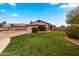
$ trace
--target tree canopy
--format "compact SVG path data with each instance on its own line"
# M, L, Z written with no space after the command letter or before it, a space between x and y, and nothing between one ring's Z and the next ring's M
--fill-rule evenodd
M30 21L30 25L31 24L34 22Z
M7 24L4 20L2 23L3 24Z
M66 16L67 22L69 24L79 24L79 6L77 7L76 7L70 10Z

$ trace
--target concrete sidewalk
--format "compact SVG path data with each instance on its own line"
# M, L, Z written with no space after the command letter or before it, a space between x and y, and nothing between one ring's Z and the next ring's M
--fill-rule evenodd
M9 43L11 39L9 38L2 38L4 39L0 39L0 53L6 48Z

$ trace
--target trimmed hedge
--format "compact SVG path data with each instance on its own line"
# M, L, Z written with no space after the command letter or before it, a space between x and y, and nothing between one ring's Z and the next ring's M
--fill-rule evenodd
M67 36L72 37L70 38L75 38L79 39L79 25L70 25L72 26L68 26L66 29L66 32Z
M38 32L38 28L37 27L33 27L32 29L32 33L37 33Z

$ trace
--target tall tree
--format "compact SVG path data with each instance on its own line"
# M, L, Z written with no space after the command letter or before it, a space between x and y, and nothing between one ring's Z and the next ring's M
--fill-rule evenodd
M72 38L79 39L79 6L77 7L76 7L70 10L66 16L67 20L67 23L71 25L66 28L66 32L67 36Z
M67 22L69 24L79 24L79 6L77 7L76 7L70 10L66 16Z
M7 24L4 20L2 23L3 24Z
M34 22L30 21L30 25L31 24Z

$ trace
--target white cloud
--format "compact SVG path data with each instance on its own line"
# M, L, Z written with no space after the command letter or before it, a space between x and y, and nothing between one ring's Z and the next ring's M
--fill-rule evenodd
M79 3L70 3L69 5L70 7L74 7L79 6Z
M58 8L68 8L69 6L64 4L65 5L62 5Z
M7 3L13 6L16 6L16 3Z
M17 16L19 15L15 13L10 16Z
M67 3L69 4L64 4L59 7L60 8L68 8L77 7L79 4L79 3Z
M9 15L11 13L6 13L6 15Z
M74 3L76 2L72 3L64 3L60 6L58 7L61 8L70 8L74 7L79 6L79 3ZM58 3L54 2L56 3L50 3L50 5L56 5L60 3Z
M5 12L5 10L3 9L0 10L1 12Z
M55 5L59 3L57 3L50 3L50 5Z

